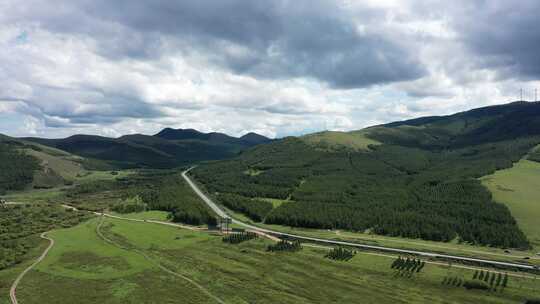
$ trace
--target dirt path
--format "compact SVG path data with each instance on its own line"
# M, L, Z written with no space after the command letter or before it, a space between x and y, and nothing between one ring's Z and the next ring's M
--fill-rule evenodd
M161 270L169 274L182 279L186 281L200 290L206 295L214 300L218 303L225 304L225 302L213 294L203 286L191 279L164 266L150 258L147 254L140 250L125 247L108 238L102 233L101 228L104 222L104 218L108 215L103 215L101 218L99 223L96 228L96 232L100 238L114 246L125 250L134 252L144 257L148 261L152 264L156 266ZM116 218L118 217L113 216L109 217ZM119 219L125 219L124 217Z
M46 236L46 232L45 232L40 235L40 237L49 241L50 243L38 259L21 273L19 275L13 283L10 289L10 295L11 303L14 304L18 304L18 302L16 296L16 290L18 285L21 281L24 276L34 267L45 258L49 251L53 246L54 245L54 241L53 239Z

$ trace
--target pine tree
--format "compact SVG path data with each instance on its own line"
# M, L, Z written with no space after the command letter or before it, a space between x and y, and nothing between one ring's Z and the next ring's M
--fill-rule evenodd
M502 278L502 276L500 272L497 274L496 286L500 286Z
M419 272L425 267L425 263L423 260L417 270L417 272Z
M505 274L502 281L502 285L505 289L507 287L508 281L508 275L506 272Z

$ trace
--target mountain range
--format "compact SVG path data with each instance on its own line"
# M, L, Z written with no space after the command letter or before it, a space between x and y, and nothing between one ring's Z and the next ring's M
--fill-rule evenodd
M231 159L201 165L191 171L196 180L204 184L209 193L219 193L216 199L225 205L249 216L254 220L270 224L323 229L340 229L438 241L456 241L501 247L529 248L530 244L539 244L539 240L526 238L505 204L494 201L492 195L482 184L479 178L490 175L499 170L509 168L522 159L539 161L540 127L540 102L515 102L509 104L485 107L446 116L426 117L380 125L349 132L326 131L298 137L290 137L255 147ZM264 200L281 201L278 207L264 206ZM260 206L255 211L251 203L240 204L250 199L258 201Z
M258 144L270 142L271 139L255 133L249 133L239 138L216 132L205 133L192 129L176 129L166 128L152 136L139 134L127 135L117 138L113 138L91 135L75 135L60 139L50 139L31 137L21 139L55 148L87 158L101 161L110 166L120 168L148 167L155 168L169 168L206 160L215 160L229 158L248 148Z

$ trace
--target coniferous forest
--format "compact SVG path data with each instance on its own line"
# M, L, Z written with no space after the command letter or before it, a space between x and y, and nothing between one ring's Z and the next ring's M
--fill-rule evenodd
M299 138L286 138L276 142L255 147L230 160L201 165L192 171L194 178L204 184L209 193L219 193L218 198L233 197L235 202L221 200L224 205L239 204L243 206L230 208L253 215L251 209L262 210L255 215L266 223L309 228L340 229L438 241L448 241L456 239L461 242L499 247L528 248L530 244L505 205L494 202L488 190L477 179L498 170L510 167L540 143L538 128L524 119L518 127L493 132L482 128L501 128L483 116L487 110L477 112L466 113L439 124L431 122L425 127L422 121L411 121L408 126L397 125L367 129L369 138L381 142L364 150L336 147L332 149L314 146ZM242 198L272 198L286 201L266 214L266 209L247 205L248 201ZM455 130L459 121L461 130Z
M0 194L1 194L9 190L21 190L27 185L32 182L34 173L35 170L39 169L39 162L33 157L25 154L25 153L18 150L14 147L8 144L0 143Z

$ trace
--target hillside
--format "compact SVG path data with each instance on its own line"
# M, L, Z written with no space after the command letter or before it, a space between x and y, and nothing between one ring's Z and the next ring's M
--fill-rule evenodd
M540 103L512 103L505 105L481 108L448 116L422 118L372 127L352 132L327 132L296 138L291 137L252 149L233 159L200 166L193 171L194 177L204 184L210 193L220 193L216 198L226 204L232 195L250 198L279 199L285 203L257 214L265 223L312 228L334 228L396 236L441 241L455 241L502 247L530 248L529 241L506 206L493 200L491 194L480 182L478 178L511 166L532 150L540 141ZM250 209L240 206L238 211Z
M10 190L21 190L29 186L35 188L49 188L67 183L74 180L76 176L83 169L81 164L83 161L81 158L57 149L48 147L35 143L9 137L4 135L0 135L0 193Z
M26 138L26 140L59 149L94 160L105 161L110 167L119 168L149 167L154 168L169 168L206 160L215 160L228 158L256 144L271 141L259 135L257 142L233 137L220 133L202 133L192 129L178 130L167 128L153 136L138 134L124 136L117 138L112 138L89 135L76 135L62 139Z

